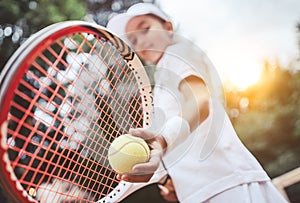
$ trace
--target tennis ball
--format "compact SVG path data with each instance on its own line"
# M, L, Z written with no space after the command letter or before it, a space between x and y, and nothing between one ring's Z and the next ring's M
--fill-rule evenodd
M111 144L108 151L108 159L111 166L116 172L120 174L127 173L132 173L132 167L136 164L140 163L144 163L148 161L150 156L150 150L146 142L141 138L128 134L124 134L115 139Z

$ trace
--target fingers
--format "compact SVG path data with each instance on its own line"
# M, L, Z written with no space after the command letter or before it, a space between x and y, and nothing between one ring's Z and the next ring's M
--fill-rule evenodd
M160 193L164 199L170 202L177 202L178 200L177 196L175 191L170 191L167 189L164 191L161 187L161 186L158 187L161 189L161 193ZM162 187L164 187L163 185Z
M153 175L153 173L143 174L129 174L125 173L127 174L117 174L117 178L118 180L122 180L124 181L136 183L137 182L148 182L151 178Z
M168 179L166 183L164 185L158 184L159 190L160 188L160 193L164 199L170 202L177 202L178 200L175 189L174 187L171 179Z
M160 193L162 197L166 200L170 202L177 202L178 200L177 196L175 191L171 191L166 188L166 187L159 185L159 189L162 191Z
M122 180L129 182L137 182L135 183L142 182L147 182L152 178L153 174L153 173L151 174L136 175L132 174L124 174L120 175L120 173L118 177L121 181Z
M122 180L129 182L148 182L154 174L157 169L159 165L161 160L161 154L152 149L150 158L148 162L134 165L132 169L133 173L131 174L126 173L124 174L119 174L117 175L117 179Z
M140 137L146 141L151 149L159 149L164 151L166 149L167 145L166 141L163 136L159 134L155 134L152 132L146 129L140 128L136 128L138 129L131 129L130 128L129 133L135 136Z
M6 121L2 123L0 131L2 135L6 135L7 133L7 122Z
M150 154L150 158L148 162L144 163L142 163L134 165L132 169L134 173L141 174L141 173L148 174L146 173L151 173L153 174L155 172L159 165L161 160L161 153L160 153L155 150L151 150Z
M130 129L129 133L135 136L143 138L146 141L150 148L150 158L148 162L134 165L132 169L133 173L131 174L119 174L117 177L118 179L130 182L148 182L151 178L159 166L160 163L164 152L164 148L166 147L166 145L163 137L162 139L160 135L156 136L155 135L155 134L147 130L140 128L136 129Z
M148 162L134 165L132 169L133 173L131 174L118 174L117 178L128 182L148 182L151 178L158 167L161 159L159 155L156 152L156 155L151 155L151 157L149 161Z
M141 128L137 128L135 129L130 129L129 132L130 134L135 136L140 137L147 141L148 140L150 140L154 138L155 136L156 135L148 130Z

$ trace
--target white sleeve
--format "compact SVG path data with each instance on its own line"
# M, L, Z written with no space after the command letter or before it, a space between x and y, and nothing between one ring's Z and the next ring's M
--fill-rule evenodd
M155 120L157 121L155 126L161 126L156 128L159 132L165 139L168 146L167 151L170 151L186 140L191 133L190 128L188 121L179 116L180 111L185 102L182 94L179 90L179 85L181 81L190 76L195 76L200 78L205 81L206 76L204 72L198 71L196 70L188 64L176 57L170 57L169 60L164 60L159 64L154 76L156 84L155 83L154 98L154 103L156 118ZM156 110L161 111L163 116L159 116Z

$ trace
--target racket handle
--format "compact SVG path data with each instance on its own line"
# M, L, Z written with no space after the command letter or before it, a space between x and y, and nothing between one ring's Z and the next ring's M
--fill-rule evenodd
M154 183L158 183L161 179L167 175L167 171L163 168L162 163L160 166L154 174L150 181L143 183L132 183L124 181L120 181L119 185L111 192L105 197L98 201L97 203L114 203L122 201L125 198L134 192L146 186Z

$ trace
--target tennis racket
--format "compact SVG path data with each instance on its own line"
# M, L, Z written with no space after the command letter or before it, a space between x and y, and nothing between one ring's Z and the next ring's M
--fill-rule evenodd
M68 21L51 25L38 32L28 39L13 55L4 68L0 77L1 93L0 109L1 143L0 148L1 186L13 202L117 202L146 184L133 184L117 180L116 174L109 165L107 157L108 146L117 137L128 132L129 128L148 127L153 106L151 88L145 69L135 54L124 42L104 28L95 24L79 21ZM157 177L152 183L161 178Z

